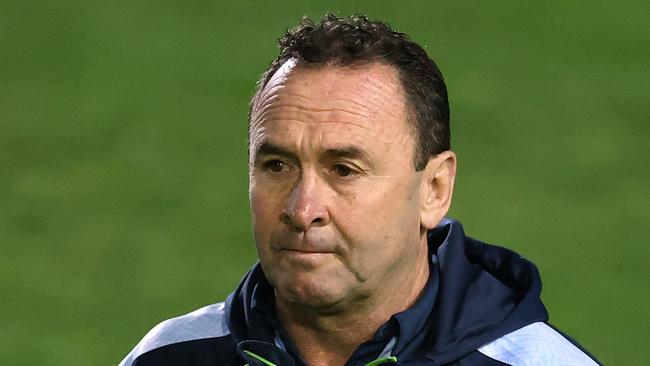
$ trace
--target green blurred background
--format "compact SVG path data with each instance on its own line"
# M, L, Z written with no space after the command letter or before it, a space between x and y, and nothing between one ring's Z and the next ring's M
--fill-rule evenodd
M345 15L361 12L386 21L424 45L444 72L450 90L454 147L459 157L459 173L452 216L462 220L470 235L517 250L538 264L545 282L543 295L554 323L574 336L606 364L643 365L650 363L649 256L650 197L649 137L650 107L650 4L646 1L433 1L425 2L331 1L326 5L284 1L51 1L0 0L0 365L115 365L151 327L161 320L224 299L255 260L247 202L246 149L247 104L257 78L277 52L274 40L303 15L318 17L329 11Z

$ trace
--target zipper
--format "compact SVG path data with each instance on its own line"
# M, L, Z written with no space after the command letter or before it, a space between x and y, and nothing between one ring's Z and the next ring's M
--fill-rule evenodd
M363 366L378 366L387 363L397 363L397 358L394 356L387 357L379 358L368 363ZM267 366L279 366L266 359L265 358L247 350L242 350L245 354L261 362ZM245 364L244 366L249 366L249 364Z
M253 358L261 362L267 366L279 366L275 364L264 358L263 357L256 354L247 350L243 350L244 353ZM249 366L247 363L245 366Z
M377 366L386 363L397 363L397 357L393 356L388 356L390 357L385 357L377 359L366 364L363 366Z

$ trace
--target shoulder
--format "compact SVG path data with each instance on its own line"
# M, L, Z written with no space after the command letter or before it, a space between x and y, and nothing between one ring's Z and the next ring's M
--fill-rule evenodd
M598 363L587 354L575 343L545 323L541 322L536 322L523 327L479 348L478 351L491 358L512 366L525 365L565 365L569 366L598 365Z
M223 302L215 304L209 305L187 314L166 320L152 328L118 366L130 366L137 358L146 353L169 345L196 340L203 339L228 336L230 332L226 323L225 310L225 304Z

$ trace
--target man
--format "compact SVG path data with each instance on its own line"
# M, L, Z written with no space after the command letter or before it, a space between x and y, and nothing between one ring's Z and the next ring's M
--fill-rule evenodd
M260 260L225 302L211 305L184 316L165 321L150 331L120 365L329 365L596 365L595 361L569 339L547 324L548 315L539 298L541 283L535 266L511 251L467 238L458 222L445 218L451 202L457 159L450 149L449 112L446 89L441 73L422 48L384 24L362 17L340 18L328 14L319 24L306 20L280 40L281 52L260 80L249 114L249 188L254 236Z

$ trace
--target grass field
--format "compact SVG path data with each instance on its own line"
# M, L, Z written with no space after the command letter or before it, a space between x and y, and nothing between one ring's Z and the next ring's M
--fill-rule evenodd
M319 17L329 10L344 15L361 12L387 21L422 44L443 70L450 90L454 149L459 155L459 173L452 216L461 220L470 235L515 249L538 264L544 278L544 298L554 323L575 337L605 364L642 365L650 364L650 279L648 239L650 232L650 32L647 25L650 3L642 1L440 1L430 2L334 1L309 7L302 2L110 1L34 1L0 0L0 314L0 365L115 365L147 331L160 320L224 299L255 260L247 203L246 150L246 109L256 78L276 54L275 39L302 15Z

